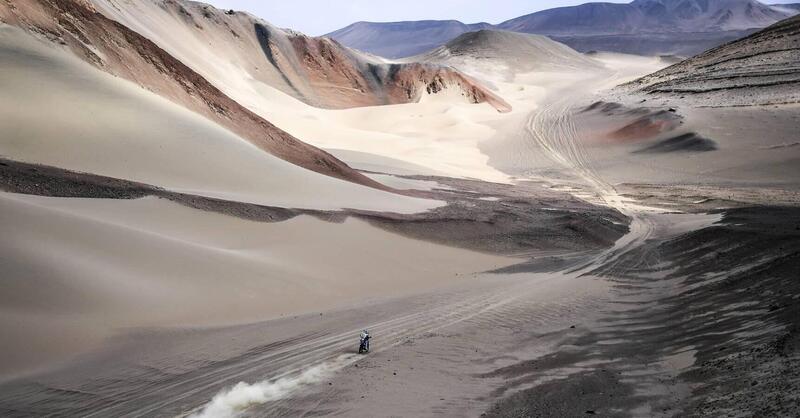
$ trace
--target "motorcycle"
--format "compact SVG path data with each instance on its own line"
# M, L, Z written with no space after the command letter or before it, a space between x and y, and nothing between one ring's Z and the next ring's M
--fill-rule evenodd
M370 338L372 338L368 335L362 335L360 338L360 342L358 352L360 354L364 354L368 353L370 349L369 344Z

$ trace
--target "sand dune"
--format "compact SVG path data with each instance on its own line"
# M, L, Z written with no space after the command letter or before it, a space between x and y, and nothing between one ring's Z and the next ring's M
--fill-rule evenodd
M507 181L508 177L486 165L486 157L477 148L479 142L491 138L497 130L494 124L499 124L508 114L500 114L486 104L476 106L463 102L457 92L446 92L426 97L419 103L335 110L318 109L307 105L267 86L262 86L259 98L259 111L269 115L270 120L282 129L320 148L340 150L335 153L349 163L350 156L363 167L382 171L388 160L402 160L403 174L421 174L444 173L451 176L474 178L496 181ZM526 94L537 94L534 89ZM340 151L355 152L359 154L344 153Z
M244 13L229 14L201 4L163 3L156 1L128 1L96 0L96 7L105 14L139 32L180 59L248 108L297 138L321 148L360 152L362 157L366 155L403 160L421 168L416 174L434 172L493 181L508 182L509 176L487 165L488 158L479 148L503 131L518 131L523 117L537 105L554 86L614 71L559 44L537 36L488 31L469 36L452 45L462 62L430 57L434 64L454 65L493 89L492 94L503 98L513 110L507 119L485 104L473 106L464 100L463 91L449 88L432 95L421 94L418 103L338 110L324 110L310 105L323 89L350 103L360 103L356 96L342 95L339 71L323 66L320 73L308 73L295 54L309 52L308 61L325 51L330 51L334 62L344 58L360 65L380 70L384 64L326 41L275 28ZM411 63L397 68L397 72L412 76L429 67ZM331 86L324 87L316 82L319 74L329 74ZM268 39L269 53L265 54L259 33ZM499 52L486 56L485 51L499 47ZM524 52L514 51L516 45L525 45ZM429 87L435 92L443 87L437 84ZM438 77L435 71L424 76ZM345 89L358 95L358 89Z
M403 238L352 219L338 225L306 217L274 224L253 222L191 209L157 198L121 200L49 198L2 193L0 197L0 246L6 278L2 283L0 324L4 331L0 369L4 373L19 370L95 346L110 335L126 327L221 324L255 320L324 309L387 294L401 295L460 280L456 275L508 265L512 260Z
M440 62L447 65L457 65L458 69L490 86L511 105L512 112L499 114L488 105L470 105L462 101L457 92L448 91L425 97L418 103L336 110L314 108L269 86L260 85L258 95L252 96L251 107L291 134L323 149L334 149L336 155L367 170L388 171L386 159L401 160L416 167L411 170L401 169L402 174L418 174L445 173L454 176L504 182L512 180L508 174L490 166L488 157L482 149L497 143L510 154L519 156L529 145L520 142L506 147L508 136L517 137L526 116L553 92L588 79L605 78L610 74L616 75L602 85L587 84L593 88L609 88L622 81L628 81L661 68L665 65L656 58L629 57L621 54L604 56L599 60L583 56L562 45L535 36L489 32L490 38L498 40L505 48L488 57L460 55L458 63L449 59ZM530 42L525 54L515 53L511 47L518 37ZM567 62L559 64L558 57L565 57Z
M0 57L0 228L0 414L43 416L438 416L613 415L719 415L742 411L760 416L789 416L800 392L796 263L800 248L800 171L796 105L705 109L675 105L662 95L635 95L609 88L665 67L666 60L599 53L584 56L542 37L487 31L468 34L428 55L429 63L389 63L342 48L335 42L275 28L244 14L179 0L9 0L1 2ZM658 73L720 71L702 80L728 88L732 78L790 79L793 50L775 51L781 39L773 32L742 48ZM373 351L366 356L353 353L359 330L373 331ZM369 172L359 174L323 149ZM678 1L637 0L634 4L667 5ZM763 52L775 65L758 64ZM793 23L778 30L793 36Z
M458 63L448 60L446 65L458 65L458 69L490 86L512 106L512 112L500 114L488 105L471 105L464 102L456 92L445 92L424 97L419 103L335 110L314 108L269 86L261 85L257 95L252 96L252 106L282 129L303 140L320 148L337 150L335 154L346 161L368 170L392 172L404 164L412 166L400 168L400 174L421 174L444 173L453 176L508 183L517 172L504 172L505 164L492 165L489 156L500 152L521 165L531 165L530 142L519 134L528 115L551 96L580 84L588 95L663 68L666 64L658 58L629 56L622 54L601 54L587 58L559 44L533 36L513 34L531 40L530 55L509 52L509 41L503 36L500 41L507 47L494 56L483 59L479 56L461 55ZM559 55L566 55L569 61L560 66L556 60ZM508 65L508 60L518 60L519 65ZM385 159L405 161L401 164L389 162Z
M143 36L97 12L90 3L80 0L47 0L38 2L22 2L10 1L0 5L0 21L19 27L33 35L72 52L76 56L100 70L127 79L157 94L209 119L241 136L260 148L287 161L324 174L380 188L380 185L366 178L331 156L292 137L230 98L202 76Z
M99 71L59 49L33 38L16 28L5 26L0 33L0 128L4 133L0 143L0 151L5 157L142 182L179 191L275 206L304 208L335 209L348 207L379 211L416 212L439 206L443 203L405 197L321 175L295 166L270 155L230 132L199 116L130 83Z
M458 91L464 100L473 103L487 102L501 111L507 110L503 100L484 87L450 68L432 65L404 64L388 64L384 60L349 49L330 39L310 37L287 29L280 29L263 20L242 12L231 13L201 3L157 0L93 0L96 7L109 17L144 35L205 77L232 97L246 105L250 104L249 97L258 93L258 84L266 84L313 106L327 108L342 108L415 102L425 95L435 93L444 88Z
M544 36L486 29L463 34L441 46L418 56L408 58L409 61L430 62L453 66L471 74L475 71L485 74L498 70L498 66L503 66L506 79L511 80L517 73L558 69L573 70L598 69L601 65L597 62L563 44L554 41Z

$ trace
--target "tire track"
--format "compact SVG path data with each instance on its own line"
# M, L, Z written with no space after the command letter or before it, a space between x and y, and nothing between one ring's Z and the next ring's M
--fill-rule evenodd
M579 140L577 124L572 116L573 106L568 98L543 107L531 115L526 126L526 131L534 142L554 161L570 171L584 182L602 204L615 208L632 219L629 232L610 249L602 253L589 263L570 272L569 276L576 277L590 272L600 266L616 263L620 256L650 237L654 229L654 223L645 216L642 209L634 206L621 197L612 185L602 179L592 167L591 162ZM375 352L387 350L414 335L418 335L446 328L465 321L485 322L494 325L505 326L509 314L516 314L511 303L523 297L525 288L511 287L491 295L482 295L413 314L370 325L376 335L381 335L381 349ZM348 349L359 330L355 329L316 341L306 343L316 347L297 354L279 358L270 357L257 359L274 367L273 372L266 374L266 380L274 380L296 375L311 366L335 361L335 356ZM242 376L245 372L203 377L210 383L189 390L177 399L185 399L199 392L205 393L210 387L219 387L221 382L229 382ZM544 321L557 321L560 317L559 312L571 307L560 304L543 311ZM136 411L136 416L166 409L177 400L171 400ZM289 400L279 400L262 407L267 413L280 410ZM180 415L185 416L201 411L202 406ZM356 360L350 359L341 363L338 368L344 367Z
M655 229L655 223L651 215L662 211L652 208L648 208L634 204L619 194L613 185L604 180L595 170L579 136L577 124L573 116L575 109L573 105L575 98L567 97L543 106L529 117L526 127L527 136L544 151L545 155L582 180L598 199L597 203L613 208L631 218L628 234L619 239L612 248L608 249L589 262L571 271L572 274L581 275L590 273L601 265L612 271L619 258L651 237ZM560 184L559 179L548 179L555 184Z
M242 359L222 367L211 367L210 371L186 378L167 386L160 385L153 388L153 393L137 393L135 399L129 399L115 408L106 408L92 411L87 417L118 415L148 416L158 413L167 413L180 416L187 416L199 411L201 406L188 411L181 411L181 405L202 399L206 400L221 387L230 386L246 376L261 375L263 380L272 381L293 376L312 366L336 360L342 353L351 351L355 339L362 328L354 328L332 335L316 338L260 355ZM381 335L381 348L375 352L383 351L403 342L412 336L435 331L472 318L508 303L518 297L518 292L508 289L489 295L476 295L416 312L368 325L375 335ZM175 392L175 396L163 397L165 392ZM148 397L162 398L158 402ZM345 366L356 359L340 364Z

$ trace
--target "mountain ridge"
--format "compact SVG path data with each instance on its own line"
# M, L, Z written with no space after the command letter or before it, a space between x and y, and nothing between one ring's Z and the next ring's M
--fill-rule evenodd
M749 34L800 12L800 8L794 8L790 5L769 5L753 0L635 0L630 3L610 3L592 2L579 5L542 10L505 21L487 28L546 35L581 52L598 50L649 55L675 54L688 56ZM419 55L441 45L468 31L462 27L460 32L438 29L441 36L434 38L427 35L425 44L414 37L412 28L416 21L386 23L372 22L359 22L326 35L356 49L390 58L400 58L402 54L393 49L387 53L387 45L408 43L401 51L407 56ZM431 48L427 39L436 39L440 44ZM424 21L429 22L445 22L452 27L454 21Z
M355 49L392 59L405 57L437 47L463 33L493 27L490 23L482 22L469 24L454 20L424 20L420 21L374 22L360 21L325 35ZM380 44L375 44L370 41L376 36L381 37Z

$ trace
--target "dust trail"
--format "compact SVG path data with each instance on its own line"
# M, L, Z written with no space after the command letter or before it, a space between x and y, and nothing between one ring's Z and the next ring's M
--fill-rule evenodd
M251 406L265 403L282 399L301 388L318 383L355 360L356 356L348 354L340 356L335 360L322 363L310 368L295 376L282 377L276 380L267 380L251 384L240 382L234 386L220 392L198 412L190 415L190 418L235 418Z

